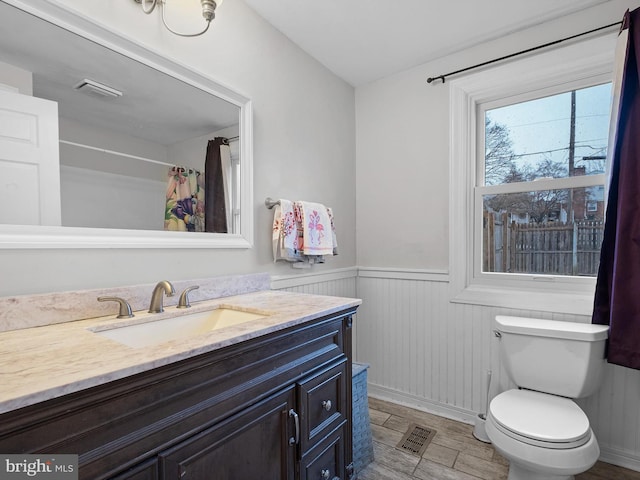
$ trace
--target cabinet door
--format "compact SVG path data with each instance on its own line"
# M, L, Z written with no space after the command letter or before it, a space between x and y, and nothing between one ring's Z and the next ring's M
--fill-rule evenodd
M158 471L156 458L152 460L132 468L121 474L111 478L111 480L157 480L158 476Z
M294 387L272 396L254 405L224 421L188 439L160 455L160 478L170 480L182 479L187 480L245 480L253 479L286 480L293 480L295 473L295 445L291 446L289 439L295 435L293 422L288 414L294 405Z

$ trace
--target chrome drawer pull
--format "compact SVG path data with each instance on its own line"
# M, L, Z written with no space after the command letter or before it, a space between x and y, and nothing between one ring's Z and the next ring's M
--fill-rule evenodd
M291 437L289 440L289 444L291 445L295 445L299 443L300 437L300 428L299 417L297 413L296 413L294 409L290 409L289 413L289 417L293 417L294 418L295 428L295 437Z
M332 402L330 400L326 400L322 402L322 406L327 412L331 410L332 406Z
M327 469L323 469L321 472L321 478L324 480L328 480L330 476L330 471Z

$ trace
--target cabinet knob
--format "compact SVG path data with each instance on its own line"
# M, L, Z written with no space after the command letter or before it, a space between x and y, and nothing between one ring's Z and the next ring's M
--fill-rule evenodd
M330 411L332 407L332 403L330 400L326 400L322 402L322 406L326 412Z
M321 472L321 478L324 480L328 480L330 477L330 471L327 469L323 469Z

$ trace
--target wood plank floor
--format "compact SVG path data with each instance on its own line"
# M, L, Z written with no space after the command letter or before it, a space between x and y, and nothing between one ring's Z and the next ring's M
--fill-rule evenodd
M357 480L498 480L507 479L508 469L508 462L489 445L476 440L472 434L473 426L391 403L369 398L369 408L374 447L375 460L358 473ZM396 448L409 426L415 424L437 431L421 458ZM595 466L587 472L576 476L576 480L640 480L640 473L598 461Z

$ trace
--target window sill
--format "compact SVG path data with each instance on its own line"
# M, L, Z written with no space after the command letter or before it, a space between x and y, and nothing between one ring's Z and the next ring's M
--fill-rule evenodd
M582 315L591 317L593 308L594 294L594 287L586 288L582 292L557 290L551 291L538 291L482 285L473 285L465 288L451 299L451 303L457 303L526 310L557 313L562 314Z

